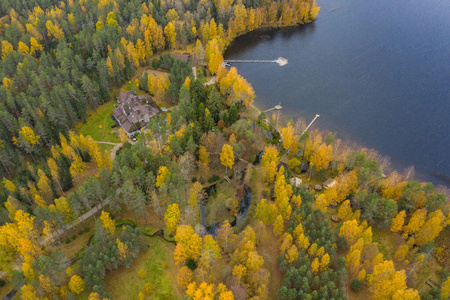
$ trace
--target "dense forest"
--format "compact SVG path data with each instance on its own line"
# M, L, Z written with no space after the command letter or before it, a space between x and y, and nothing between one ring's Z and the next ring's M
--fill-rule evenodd
M449 259L450 255L450 207L446 194L435 189L432 184L412 181L410 175L387 171L384 160L372 150L352 149L329 133L305 131L306 123L300 120L281 123L276 116L269 117L252 106L255 97L252 87L234 68L225 69L222 54L235 37L259 28L289 26L312 22L320 9L310 0L256 1L125 1L117 0L20 1L5 0L0 3L1 60L0 67L0 153L2 182L0 226L0 284L16 292L19 299L273 299L447 299L450 295ZM133 142L119 129L120 148L111 155L91 137L80 134L76 129L97 108L115 98L119 89L125 86L171 106L169 111L152 119ZM172 58L174 50L191 52L191 63ZM163 258L160 265L150 265L158 256ZM216 83L205 86L212 77Z

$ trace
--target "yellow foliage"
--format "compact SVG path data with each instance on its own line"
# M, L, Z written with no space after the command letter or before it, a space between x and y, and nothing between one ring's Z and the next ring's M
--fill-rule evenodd
M267 167L263 167L266 184L267 185L273 182L274 179L277 172L277 163L274 161L272 161Z
M314 242L308 250L308 254L311 256L315 256L316 253L318 249L318 245L315 243Z
M259 255L258 255L256 251L252 251L248 253L248 255L246 265L249 270L255 271L259 270L262 266L264 262L263 257Z
M3 87L7 90L11 90L12 86L12 81L13 83L12 79L5 77L4 76L2 83ZM13 139L15 138L14 136Z
M116 241L118 248L118 253L121 260L124 261L124 260L128 254L129 250L128 245L127 245L119 240L120 239L116 239Z
M417 209L413 214L407 226L405 226L404 230L405 234L410 234L418 232L425 222L427 211L426 209Z
M328 253L325 253L322 257L320 261L320 270L323 271L327 270L328 269L328 265L330 261L330 257Z
M302 203L301 196L299 195L294 195L291 200L291 202L295 204L295 206L300 207Z
M317 151L312 154L310 158L310 164L315 165L317 170L319 171L327 168L331 160L332 156L332 147L333 146L329 145L328 146L324 143L320 145L320 146L317 150Z
M80 276L76 275L73 275L70 280L69 284L69 288L71 292L78 295L84 291L85 289L85 285L83 280Z
M318 258L316 257L311 264L311 270L313 274L315 274L319 273L319 269L320 265Z
M350 200L347 200L343 202L338 211L338 214L337 214L339 218L345 221L346 220L349 218L352 211L350 204Z
M103 227L104 227L106 232L112 235L114 234L115 230L115 223L110 217L109 213L104 211L102 211L100 218L100 219L102 222Z
M339 236L344 236L349 244L350 245L351 245L357 241L361 235L363 230L362 226L358 226L357 221L355 220L350 220L344 222L340 229Z
M297 260L298 258L298 249L295 245L291 245L288 250L285 256L286 256L287 263L292 263L292 262Z
M243 280L244 279L247 273L247 268L243 265L239 264L234 266L232 273L239 281Z
M394 232L398 232L402 230L404 223L406 214L404 210L402 210L393 218L391 227L390 228L391 231Z
M406 276L404 270L398 271L395 270L394 265L392 261L385 261L373 267L374 269L373 273L368 275L367 279L370 286L369 290L372 297L382 300L390 300L393 296L396 291L401 291L406 289Z
M392 300L419 300L421 299L418 291L411 288L410 289L398 290L395 292L392 298Z
M158 169L158 175L156 179L156 183L155 185L156 187L160 187L161 185L165 183L166 180L169 173L168 167L162 166Z
M202 248L202 238L196 234L192 227L188 225L181 225L176 229L175 240L177 243L174 253L174 257L177 264L186 262L185 261L190 258L193 259L197 259L201 252Z
M366 271L365 269L361 269L359 273L358 274L358 279L362 281L365 280L366 276Z
M36 291L33 286L29 285L24 285L23 287L22 285L21 292L22 300L34 300L38 299Z
M28 280L32 280L35 276L35 274L30 262L26 261L24 261L22 265L22 270L23 274Z
M408 254L409 248L407 245L403 245L399 248L398 248L394 255L395 259L396 260L400 262L404 260L407 254Z
M19 51L24 54L26 54L30 52L30 48L26 44L21 41L19 41L18 46Z
M228 169L228 166L231 170L234 164L234 155L232 146L228 144L224 144L222 148L222 150L220 154L220 160L222 165L227 167Z
M446 298L450 297L450 275L442 285L441 291L441 295L442 299L448 299Z
M272 224L274 221L277 215L278 211L276 206L272 204L268 204L266 199L261 199L261 200L258 204L256 210L256 218L266 224Z
M209 165L209 154L205 146L200 145L199 148L199 160L207 166Z
M142 279L146 278L147 277L147 273L144 269L140 269L138 272L138 277Z
M40 136L36 136L34 133L33 129L27 126L23 126L19 132L19 135L23 137L27 143L31 145L31 146L38 145Z
M180 286L186 289L188 285L192 282L193 277L193 273L187 266L183 266L178 272L177 277L177 281Z
M58 41L59 41L65 38L64 32L63 31L58 23L52 24L54 23L50 20L48 20L46 24L47 32L48 30L48 35L49 37L52 36Z
M289 124L285 127L281 129L282 143L283 148L287 151L291 149L291 147L297 144L299 139L299 135L295 135L295 130L293 126L289 123L287 123ZM296 149L292 149L292 152L295 153L297 152Z
M274 229L273 229L276 236L280 236L284 231L284 221L282 216L280 215L278 215L275 220L274 227Z
M176 203L172 203L174 204L169 205L167 209L165 216L164 214L164 219L168 230L172 232L175 232L178 224L180 221L180 217L181 211L180 213L179 205Z
M299 248L308 249L310 245L309 238L305 236L303 235L305 234L302 234L297 238L296 243Z
M146 283L143 288L143 290L144 294L148 296L153 294L154 290L154 286L150 283Z
M330 203L325 194L320 194L318 198L315 200L314 207L316 209L318 209L325 213L327 210L327 208Z
M281 253L283 253L292 245L293 241L292 235L287 232L285 232L282 237L281 240L282 242L280 248Z
M73 219L74 217L71 206L65 197L61 197L59 198L54 200L57 211L64 217L64 221L66 224L70 223Z
M176 42L176 33L174 24L171 20L165 27L164 30L164 34L165 34L169 45L171 49L175 48Z
M207 284L206 282L202 282L198 287L195 282L192 282L188 287L186 293L186 294L194 300L199 300L214 299L215 293L213 290L214 286L213 284Z
M6 40L3 40L1 41L2 59L5 59L8 55L14 51L13 45Z
M445 227L445 217L441 210L438 210L429 214L428 218L415 237L416 241L419 245L423 245L428 242L434 240Z
M219 47L219 44L216 38L214 38L208 42L206 49L206 55L208 66L208 68L211 74L216 74L218 71L221 64L223 60L223 57L221 51Z

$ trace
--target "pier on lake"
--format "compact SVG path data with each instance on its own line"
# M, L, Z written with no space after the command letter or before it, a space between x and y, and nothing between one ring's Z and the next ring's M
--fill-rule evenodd
M274 60L224 60L223 62L225 66L229 66L231 62L232 63L277 63L281 66L288 64L288 60L284 58L280 57L278 59Z

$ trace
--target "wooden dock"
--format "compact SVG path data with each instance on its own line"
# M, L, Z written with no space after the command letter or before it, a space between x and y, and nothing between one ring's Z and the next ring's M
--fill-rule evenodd
M278 59L274 60L225 60L223 61L225 65L232 63L277 63L281 66L288 64L288 60L284 58L280 57Z

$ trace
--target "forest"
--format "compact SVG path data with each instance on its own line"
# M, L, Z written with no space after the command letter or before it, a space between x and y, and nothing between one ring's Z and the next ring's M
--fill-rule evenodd
M327 132L306 129L305 120L284 120L276 115L268 116L254 107L255 94L250 84L234 67L227 69L222 64L224 51L236 37L251 31L274 27L302 26L315 20L320 9L313 0L213 0L188 1L184 0L62 0L3 0L0 4L0 79L0 153L2 184L0 192L0 292L14 299L362 299L446 299L450 297L450 206L446 189L413 180L412 171L402 173L390 170L386 159L369 149L356 149ZM155 118L131 141L122 129L111 129L110 111L120 89L136 91L140 95L150 95L157 104L169 109ZM173 53L190 52L190 62L175 59ZM89 131L106 133L82 134L80 127L95 124Z

